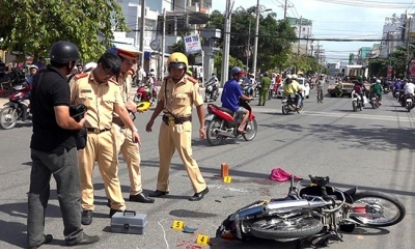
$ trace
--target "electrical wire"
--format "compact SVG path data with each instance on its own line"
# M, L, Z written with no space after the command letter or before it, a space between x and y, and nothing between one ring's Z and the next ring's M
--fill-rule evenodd
M408 2L404 3L388 2L373 1L369 1L367 0L363 1L357 0L359 1L343 0L313 0L316 1L335 4L352 6L359 7L375 8L382 9L380 8L397 9L406 9L408 4Z

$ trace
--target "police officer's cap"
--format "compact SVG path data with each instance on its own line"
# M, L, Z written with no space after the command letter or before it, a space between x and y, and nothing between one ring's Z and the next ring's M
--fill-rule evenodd
M50 54L50 60L57 63L62 64L66 64L70 62L79 60L80 58L80 54L77 46L70 42L64 41L60 41L55 43L54 43L51 49Z

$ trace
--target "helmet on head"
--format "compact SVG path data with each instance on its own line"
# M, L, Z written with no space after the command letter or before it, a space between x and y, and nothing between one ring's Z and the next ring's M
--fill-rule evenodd
M126 59L130 59L134 61L136 61L138 57L139 53L138 51L134 51L130 50L120 49L115 46L111 46L107 51L115 55L122 57Z
M61 64L66 64L70 62L79 60L80 59L80 55L79 50L77 46L70 42L64 41L61 41L54 43L51 49L50 54L51 62L55 62Z
M287 75L286 78L288 79L292 79L293 78L292 75Z
M359 80L363 80L363 79L362 75L360 75L356 78Z
M381 80L377 79L376 82L378 84L382 83L381 82Z
M232 68L231 71L231 75L232 77L236 75L244 75L244 71L242 70L243 69L237 66L236 66Z
M183 69L187 70L188 66L188 60L187 56L182 53L176 52L171 54L168 60L168 68L171 69L171 68L178 69Z
M39 70L38 66L37 66L33 64L29 67L29 70L34 69Z
M292 79L297 79L299 77L295 74L293 74L292 77Z
M83 69L86 73L87 72L91 71L97 67L97 63L95 62L88 62L90 63L86 63Z
M265 77L269 77L269 75L266 71L263 76Z

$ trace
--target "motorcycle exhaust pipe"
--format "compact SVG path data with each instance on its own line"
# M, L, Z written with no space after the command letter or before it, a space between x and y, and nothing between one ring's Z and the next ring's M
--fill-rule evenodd
M297 211L305 209L312 209L325 206L327 205L327 203L323 201L318 201L296 200L289 200L287 201L282 201L270 203L263 205L262 211L264 215L268 215L279 214L285 213L293 211Z

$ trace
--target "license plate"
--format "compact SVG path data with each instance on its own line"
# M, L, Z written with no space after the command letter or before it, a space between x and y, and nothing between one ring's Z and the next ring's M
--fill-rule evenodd
M214 117L214 115L212 114L210 114L206 116L205 119L207 121L212 121Z

